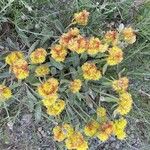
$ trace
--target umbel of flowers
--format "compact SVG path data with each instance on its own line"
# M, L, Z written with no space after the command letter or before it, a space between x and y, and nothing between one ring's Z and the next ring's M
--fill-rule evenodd
M38 86L36 90L41 98L42 104L47 109L47 114L56 117L60 115L66 107L67 101L61 98L59 87L60 83L59 78L57 78L51 74L51 69L47 63L45 63L48 57L52 58L57 62L65 63L67 56L68 58L69 53L75 53L79 55L85 54L90 57L95 58L99 54L105 53L104 54L105 63L109 66L117 65L122 62L124 56L122 48L120 43L133 44L136 40L136 36L134 30L130 27L124 27L118 30L111 30L106 32L102 38L92 36L88 37L81 34L79 29L76 27L71 27L67 32L62 34L59 39L58 43L54 44L50 47L50 51L42 48L38 48L33 51L27 59L21 51L14 51L7 55L5 61L10 67L10 72L19 80L24 80L29 76L30 72L30 65L35 65L34 75L39 78L41 83ZM129 81L127 77L119 77L119 79L114 80L111 82L112 88L118 96L116 103L117 103L116 107L113 113L114 116L119 116L111 119L107 116L107 109L101 106L98 106L96 112L96 118L91 116L90 121L86 123L84 129L79 131L70 123L66 123L60 124L53 129L54 139L59 142L64 141L67 148L68 149L84 150L88 149L88 145L87 138L97 137L99 140L104 141L108 140L110 136L115 136L122 141L126 136L125 127L126 129L127 123L125 117L130 111L132 107L132 97L130 93L128 93L128 87ZM81 78L70 79L68 87L69 91L76 95L82 90L82 86L89 81L96 81L100 80L103 76L102 70L94 61L83 62L80 67L82 74ZM75 13L72 20L72 25L86 26L88 24L90 13L85 10ZM10 88L2 84L0 87L0 100L2 101L6 100L10 98L12 94Z

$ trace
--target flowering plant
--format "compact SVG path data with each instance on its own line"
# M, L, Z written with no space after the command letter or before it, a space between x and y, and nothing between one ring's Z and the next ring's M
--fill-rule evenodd
M128 93L128 86L129 82L128 78L119 74L118 78L110 76L109 68L113 67L123 61L124 55L123 49L136 41L136 35L134 31L131 27L125 27L121 24L118 29L109 30L101 37L95 37L84 33L84 28L88 23L90 15L88 11L84 10L74 14L72 22L69 26L73 26L60 36L56 44L56 40L48 49L38 48L31 52L29 56L25 56L21 51L14 51L6 56L5 61L9 66L9 70L12 76L25 83L30 86L43 106L43 111L52 117L57 123L53 130L54 139L59 142L64 141L67 149L72 149L83 150L88 149L88 138L98 137L100 141L106 141L112 134L122 141L126 136L125 129L127 125L125 117L130 111L133 103L131 94ZM12 97L11 89L2 84L0 86L0 100L4 101ZM82 128L79 130L79 126Z

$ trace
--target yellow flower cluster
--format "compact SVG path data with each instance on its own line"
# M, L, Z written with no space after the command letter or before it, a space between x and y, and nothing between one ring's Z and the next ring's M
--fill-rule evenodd
M116 135L118 139L123 140L126 136L125 128L126 128L127 123L126 119L122 118L119 119L114 121L113 130L114 135Z
M41 65L36 68L35 71L37 77L42 77L49 74L50 70L48 66L49 65L43 64L45 65Z
M64 110L65 106L65 102L63 100L59 99L58 98L58 93L57 95L58 87L59 83L57 79L53 78L49 78L48 80L39 86L38 87L38 91L39 95L43 97L45 99L41 100L43 101L43 105L47 108L47 112L49 115L56 116L58 115Z
M67 149L83 150L87 150L88 149L88 145L83 136L80 132L74 130L73 126L69 124L66 123L60 126L57 126L53 128L54 139L59 142L60 142L65 140L65 142Z
M61 45L59 44L54 45L51 49L51 53L50 51L51 54L51 57L55 59L55 60L59 62L64 61L67 54L67 52L66 48L65 48Z
M121 94L120 95L117 109L114 111L122 115L125 115L129 113L132 108L132 105L133 101L131 96L132 95L126 92L125 92Z
M42 48L39 48L37 49L30 54L31 63L33 64L37 64L42 63L45 61L47 54L46 50Z
M100 120L100 121L93 120L86 124L84 128L84 132L86 136L93 137L98 137L101 141L105 141L109 139L108 138L112 135L115 135L118 139L123 140L126 136L125 128L126 128L127 123L126 119L123 118L123 117L119 119L113 121L109 121L107 117L106 110L106 109L102 107L98 107L97 110L97 120L101 119ZM103 119L105 116L105 120Z
M114 46L115 47L110 48L108 52L109 54L108 58L107 59L107 64L111 66L119 64L123 59L123 54L122 50L118 47Z
M115 91L119 94L119 97L118 106L114 112L117 113L122 114L120 115L125 115L129 113L132 108L132 104L133 102L131 94L130 94L127 92L129 81L127 77L124 77L120 78L118 80L114 80L112 83L112 86Z
M100 70L99 71L94 63L92 63L87 62L82 65L83 76L85 80L99 80L101 77L102 76Z
M80 91L82 84L81 80L77 79L76 79L70 83L70 90L73 92L71 93L76 93Z
M24 57L23 53L20 51L14 51L12 52L6 56L5 61L7 64L12 65L18 60L21 59L25 58Z
M9 99L10 97L11 99L12 93L10 89L11 88L9 88L4 85L0 84L0 101L4 101Z
M17 79L22 79L20 80L24 79L29 76L29 70L27 61L24 59L24 56L22 52L18 51L13 51L15 52L12 52L8 55L7 55L5 59L6 63L10 65L10 68L11 70L15 75Z
M136 40L136 36L134 30L130 27L126 28L128 27L124 28L122 32L123 32L123 37L126 42L130 44L133 44Z
M87 25L88 22L88 18L90 13L88 11L84 10L80 12L74 14L74 18L73 19L74 23L76 23L80 25L84 25L83 26Z

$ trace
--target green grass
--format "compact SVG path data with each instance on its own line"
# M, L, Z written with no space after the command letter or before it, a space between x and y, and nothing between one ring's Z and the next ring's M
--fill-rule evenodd
M140 138L142 133L144 132L144 140L141 138L143 149L150 144L150 110L149 112L150 104L150 32L150 2L146 2L138 6L133 5L133 0L116 1L112 0L64 0L64 2L59 0L32 0L32 2L29 0L0 0L0 49L2 49L0 59L0 68L4 66L2 55L4 55L15 48L23 51L27 54L32 51L36 47L41 46L45 48L49 47L66 29L69 24L72 17L73 13L79 10L86 9L90 11L91 15L89 25L84 30L87 34L91 34L100 37L106 29L115 28L121 23L132 25L137 31L137 39L136 43L126 49L125 50L125 59L119 66L112 68L118 73L123 71L122 75L127 75L131 81L130 90L133 96L134 102L134 107L132 111L128 116L130 122L131 122L130 126L137 128L135 131ZM18 87L18 82L12 84L12 88L15 88L15 94L11 101L7 104L5 102L5 107L0 109L0 127L5 130L7 123L10 122L17 124L23 114L32 114L34 122L33 128L39 126L38 122L44 122L44 130L49 130L46 124L50 123L55 124L53 118L43 114L41 109L40 104L34 96L36 94L25 83ZM0 82L10 82L9 73L1 69L0 72ZM7 144L7 136L9 136L2 131L0 133L0 140ZM36 131L32 131L35 146L39 142L36 138ZM70 113L71 117L75 115ZM143 124L139 127L137 124ZM145 128L140 130L141 127ZM76 117L73 119L76 121Z

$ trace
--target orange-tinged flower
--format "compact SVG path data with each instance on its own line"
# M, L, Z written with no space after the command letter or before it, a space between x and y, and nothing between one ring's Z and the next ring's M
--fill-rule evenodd
M51 78L49 79L45 82L39 86L38 87L38 91L39 95L40 95L45 98L52 96L53 96L54 93L55 95L58 90L58 87L59 83L57 79L53 78Z
M101 77L102 76L100 70L99 71L94 63L89 63L87 62L82 65L83 76L85 80L99 80Z
M37 67L35 71L36 75L36 76L41 77L42 77L49 74L50 70L48 66L49 65L43 64L45 65L41 65Z
M24 56L22 52L20 51L14 51L12 52L6 56L5 61L7 64L12 65L13 65L13 62L14 64L17 60L25 58L24 57Z
M90 55L94 55L101 51L102 47L101 40L100 42L99 38L91 37L88 42L88 46L87 53Z
M61 142L62 141L70 136L74 133L74 127L73 129L72 125L66 123L60 126L57 126L53 128L53 132L55 141Z
M125 139L126 135L125 129L127 125L127 123L126 119L122 118L119 119L114 121L113 130L114 135L116 135L118 139L122 140Z
M118 64L123 60L123 53L121 49L115 46L115 47L110 48L108 52L109 52L109 56L107 58L107 64L111 66Z
M80 54L86 51L87 47L87 42L85 38L83 36L79 35L75 38L73 38L69 41L68 45L68 49L71 49L69 50L74 51L78 53L79 54Z
M70 83L70 90L74 93L80 92L79 91L81 88L82 84L81 80L77 79L76 79Z
M61 36L59 41L60 45L63 45L64 47L68 47L68 45L69 41L73 39L74 38L79 35L80 32L78 28L71 28L67 33L63 33L62 36Z
M129 81L127 77L121 77L123 78L119 78L119 80L115 80L112 82L112 86L115 91L120 92L125 92L126 91L128 87Z
M99 123L95 121L91 121L87 124L86 125L84 128L84 132L87 136L91 137L95 135L97 131L97 130L99 127Z
M90 13L88 11L84 10L78 13L76 13L75 12L73 21L78 24L81 25L85 26L85 24L86 26L88 22L88 18Z
M122 93L121 93L119 97L119 100L117 110L116 108L115 113L120 113L118 114L124 115L128 114L132 108L132 105L133 101L131 96L132 95L126 92Z
M58 94L54 94L42 100L43 104L45 107L49 107L55 103L58 98Z
M45 61L47 54L46 50L42 48L38 48L30 54L31 63L34 64L43 63Z
M131 27L127 27L129 28L124 28L122 32L123 33L123 37L126 42L130 44L133 44L136 40L136 35L134 31Z
M17 79L24 79L28 77L29 75L29 71L28 64L25 60L21 59L19 59L19 60L15 62L12 66L12 71L15 75Z
M116 45L117 45L118 41L119 35L117 31L107 31L105 35L104 36L104 41L109 44Z
M65 106L65 101L64 101L60 99L58 99L54 104L49 107L47 107L47 114L54 116L60 115L60 113L64 110Z
M55 45L51 48L51 52L49 53L51 53L51 57L57 61L59 62L63 62L65 60L67 53L66 47L65 49L62 45L58 44L57 44Z
M11 98L12 94L11 89L10 88L5 86L5 85L0 84L0 101L3 101L8 99Z
M88 145L83 136L80 132L75 131L71 136L67 138L65 142L66 144L67 149L71 149L82 150L87 150L88 149Z
M96 135L97 135L97 136L101 141L105 141L108 140L108 139L111 135L113 131L113 122L111 121L107 121L109 122L106 122L100 125L100 126Z

